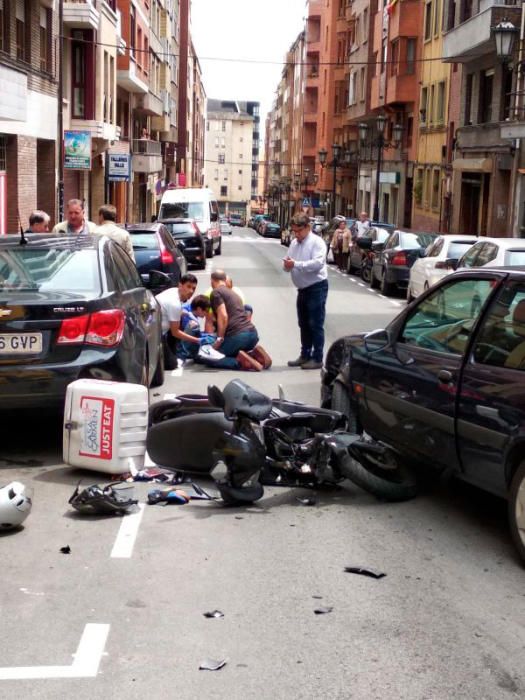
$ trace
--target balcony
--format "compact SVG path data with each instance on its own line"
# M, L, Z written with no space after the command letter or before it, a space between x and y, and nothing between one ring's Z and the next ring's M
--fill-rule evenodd
M520 25L521 6L509 5L503 0L481 0L479 13L467 19L444 34L443 45L443 62L465 63L487 54L495 53L494 39L491 35L491 28L497 24L505 18L512 22L516 27Z
M107 141L116 141L120 139L121 127L105 121L95 120L71 119L71 127L73 130L88 131L91 135L92 139L99 139Z
M132 164L133 172L138 173L153 173L161 171L162 165L161 143L159 142L146 139L134 139L132 143Z
M128 68L126 69L119 69L117 72L117 85L132 93L148 93L149 88L147 83L138 75L136 65L134 60L130 58Z
M417 92L417 82L415 74L405 74L403 75L396 75L388 76L385 83L386 89L385 104L413 103L415 101Z
M163 100L151 92L146 92L148 93L138 95L136 99L135 108L139 111L146 115L156 117L162 117L164 113Z
M96 7L96 2L93 0L66 0L63 5L63 17L64 25L71 28L86 29L92 29L97 30L99 27L100 14Z
M423 19L422 15L424 7L424 3L419 0L403 0L403 3L399 10L394 12L390 15L388 23L389 39L391 41L399 37L415 37L421 34L421 28L423 24Z
M507 151L511 149L511 144L507 139L510 137L503 134L511 133L509 127L509 122L493 122L461 127L457 130L457 146L460 151L474 151L478 150L487 151Z

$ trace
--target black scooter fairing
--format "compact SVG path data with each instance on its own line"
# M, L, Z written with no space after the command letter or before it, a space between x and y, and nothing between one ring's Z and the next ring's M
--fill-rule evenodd
M148 453L155 464L172 470L203 474L209 474L214 467L216 458L214 451L224 436L224 432L231 432L234 424L225 418L222 411L206 412L200 411L189 415L183 415L157 423L148 430L146 445Z

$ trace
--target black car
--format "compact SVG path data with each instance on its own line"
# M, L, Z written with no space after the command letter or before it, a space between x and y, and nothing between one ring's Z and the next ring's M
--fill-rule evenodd
M395 230L384 243L376 242L372 244L373 259L370 277L370 284L372 288L380 288L383 295L390 295L400 288L406 289L409 281L410 269L414 262L424 254L428 246L437 238L438 234L434 233L414 232Z
M276 222L263 220L260 224L258 232L261 236L266 237L270 237L281 238L281 226Z
M352 237L347 266L347 272L350 273L356 272L360 273L365 282L370 282L370 273L373 262L374 254L371 246L375 243L384 244L392 232L378 225L372 225L361 237Z
M245 221L242 215L234 213L233 213L229 215L229 223L233 226L239 226L241 227L245 225Z
M155 385L162 385L164 372L161 335L161 312L155 297L145 286L134 264L118 244L106 237L76 236L50 236L43 234L26 234L27 245L20 245L18 236L7 235L0 239L0 409L59 406L63 404L67 385L78 378L92 378ZM158 292L170 284L166 275L153 272L147 282L152 287L158 281Z
M168 275L174 284L178 284L179 278L187 272L186 260L183 253L183 246L175 241L165 224L158 221L153 223L128 224L126 228L131 236L137 267L144 281L148 279L149 272L153 270L162 272Z
M206 265L206 243L194 219L163 219L162 223L166 226L174 240L181 245L182 251L187 263L195 265L200 269L205 269Z
M453 273L416 299L383 330L341 338L332 345L327 354L322 374L322 405L344 411L356 429L392 447L397 453L399 463L412 462L453 473L479 487L508 499L510 528L519 553L525 558L525 268L484 268ZM475 297L481 302L472 304Z

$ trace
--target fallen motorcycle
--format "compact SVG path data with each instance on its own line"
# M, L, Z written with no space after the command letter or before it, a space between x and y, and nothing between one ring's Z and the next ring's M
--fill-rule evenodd
M215 482L224 502L229 505L254 502L262 497L265 483L292 486L317 486L321 484L337 483L347 478L383 500L405 500L415 495L415 483L409 473L400 466L395 453L387 446L344 431L348 422L342 413L287 400L282 395L277 399L271 399L236 378L229 382L223 391L214 386L208 387L208 396L186 395L154 404L150 409L147 445L148 454L155 463L180 475L212 475L218 465L224 465L225 473Z

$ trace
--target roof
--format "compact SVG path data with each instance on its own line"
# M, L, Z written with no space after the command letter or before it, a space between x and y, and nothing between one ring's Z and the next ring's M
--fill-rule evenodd
M157 232L162 222L157 221L155 222L149 222L130 224L126 224L126 230L133 232L134 231L146 231Z
M56 248L67 249L94 248L98 248L98 242L104 237L99 235L71 234L57 234L25 233L26 247ZM20 234L9 234L5 236L0 236L0 249L7 249L24 247L22 243Z

